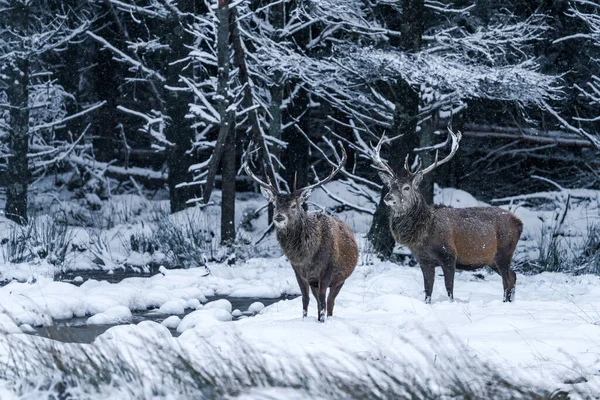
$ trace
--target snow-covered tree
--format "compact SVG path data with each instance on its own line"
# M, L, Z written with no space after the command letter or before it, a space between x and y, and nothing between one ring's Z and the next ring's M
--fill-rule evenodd
M128 67L129 73L123 80L125 96L132 99L131 106L121 104L117 106L119 112L140 118L144 123L140 133L148 136L153 142L153 148L158 152L165 152L168 171L168 185L172 212L183 209L194 195L194 188L184 184L191 181L190 167L194 162L193 154L189 151L195 132L190 121L187 117L189 104L194 102L192 92L184 81L194 75L190 63L188 46L194 41L189 29L199 15L205 12L208 5L192 0L182 0L177 2L154 0L139 0L127 2L112 0L97 2L102 11L111 14L114 24L86 32L105 50L111 53L115 61ZM108 30L117 28L118 35ZM135 101L139 97L143 97L143 101Z
M581 108L581 113L570 118L562 115L554 107L547 103L545 105L546 109L557 119L560 124L568 130L577 134L591 142L596 149L600 149L600 134L597 127L600 120L600 58L590 58L588 68L590 72L588 81L584 83L574 83L573 88L582 100L585 106ZM587 0L572 0L570 4L570 8L566 15L576 21L580 31L554 40L554 44L565 42L574 44L579 43L595 47L596 52L600 50L600 3Z
M300 79L317 96L344 115L338 126L353 126L354 134L362 137L363 142L374 140L385 131L394 135L405 133L402 144L393 146L389 155L392 166L397 169L402 165L405 154L415 148L430 149L435 146L435 133L437 126L430 121L447 118L465 108L465 100L481 98L512 102L525 106L539 106L558 96L559 88L556 77L541 74L531 51L534 44L542 38L547 27L542 16L534 14L524 20L506 12L484 23L474 18L470 24L464 23L474 7L475 3L457 8L450 3L417 0L365 2L355 0L302 2L295 11L298 18L295 29L283 30L278 36L290 39L276 42L265 35L255 35L256 56L269 77L280 75ZM378 243L380 236L389 236L384 207L379 207L371 237ZM300 49L291 38L301 29L309 30L307 49ZM377 250L390 251L393 240L388 237L383 246L376 243ZM426 164L433 155L432 151L420 153ZM353 145L359 153L366 150ZM432 181L428 185L431 198Z
M27 0L1 0L0 5L0 127L1 155L6 161L6 216L20 223L27 220L27 202L28 186L32 171L37 173L55 163L64 160L75 151L84 147L82 140L86 130L59 135L58 132L67 122L99 107L102 103L93 105L75 115L67 115L65 104L73 99L56 80L53 73L53 56L62 51L89 27L90 20L86 13L72 8L60 1L49 1L41 3Z

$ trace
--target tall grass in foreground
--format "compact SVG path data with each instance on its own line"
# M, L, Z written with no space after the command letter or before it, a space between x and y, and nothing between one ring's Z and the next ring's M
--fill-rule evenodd
M164 335L145 335L133 344L126 335L123 341L100 340L91 345L63 344L16 335L0 337L0 346L9 352L0 365L0 378L12 392L23 398L48 399L98 399L102 398L137 399L210 399L232 398L251 392L257 398L287 398L291 392L305 398L332 399L543 399L568 399L567 393L561 391L549 392L515 380L491 366L463 354L445 358L438 354L424 366L409 360L383 354L375 358L370 355L365 358L349 353L334 352L335 356L325 353L318 356L295 356L283 353L276 357L249 350L250 346L234 337L230 344L213 347L206 342L189 350L167 333ZM286 396L272 395L274 389L286 390ZM414 354L415 348L407 344L403 344L407 351ZM268 390L273 397L265 395Z

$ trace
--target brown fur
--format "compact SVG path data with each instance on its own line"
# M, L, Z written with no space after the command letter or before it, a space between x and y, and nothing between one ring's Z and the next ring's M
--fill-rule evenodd
M269 182L265 182L254 174L245 161L244 168L247 174L260 185L262 194L274 205L273 222L275 226L279 244L292 265L302 294L303 310L303 317L307 317L307 310L309 302L309 286L317 300L318 312L318 321L325 322L325 308L328 316L332 316L335 299L344 283L354 270L358 260L358 247L350 229L337 218L321 214L307 214L303 207L311 193L312 189L328 182L342 169L347 159L346 150L341 146L341 159L339 163L326 178L301 189L297 189L294 180L294 192L290 194L283 194ZM251 155L252 143L248 145L247 157ZM328 288L330 289L327 301L325 296Z
M328 316L332 316L336 297L345 281L353 273L358 261L358 247L351 231L342 221L335 217L319 213L307 214L301 206L301 194L296 195L277 195L274 202L275 206L275 218L282 214L288 220L284 227L276 227L276 235L283 252L288 258L295 272L297 280L301 290L303 302L303 315L306 316L309 302L309 286L317 301L319 321L324 321L326 308ZM325 299L327 288L329 288L329 296Z
M440 266L444 273L445 285L449 298L453 299L454 274L456 269L476 269L488 265L503 277L504 301L513 301L516 275L510 268L511 259L522 231L522 222L513 214L498 207L476 207L457 209L449 207L427 205L411 176L401 179L387 176L384 180L390 189L385 200L391 209L390 228L397 242L408 247L419 262L424 277L425 301L430 303L435 275L435 267Z

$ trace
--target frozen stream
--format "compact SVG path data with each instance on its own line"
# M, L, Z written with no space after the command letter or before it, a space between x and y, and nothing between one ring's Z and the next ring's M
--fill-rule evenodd
M34 327L31 334L67 343L91 343L100 335L110 328L121 324L91 325L85 324L89 317L85 316L60 320L56 320L53 326ZM262 298L214 296L207 298L208 302L221 299L227 299L232 305L233 310L242 310L243 316L233 317L233 321L256 315L257 314L251 311L246 311L253 302L261 302L265 307L284 299L294 298L296 296L289 296L278 298ZM160 314L155 310L133 312L131 324L136 324L142 321L152 321L160 323L171 315ZM180 333L175 329L169 329L174 336L179 336ZM196 310L192 309L187 309L184 315L180 315L181 318Z

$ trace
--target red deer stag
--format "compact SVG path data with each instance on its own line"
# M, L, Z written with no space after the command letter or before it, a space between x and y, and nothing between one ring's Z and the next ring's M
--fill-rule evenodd
M408 247L419 263L424 277L425 302L430 304L436 267L440 266L443 271L446 289L451 302L453 298L454 277L456 269L473 270L487 265L502 276L504 291L504 301L514 301L516 275L510 268L511 260L522 231L522 223L513 213L497 207L480 207L458 208L428 205L419 190L419 185L424 175L450 160L458 149L461 134L448 129L452 142L451 150L448 156L438 162L438 152L433 164L423 170L421 162L413 173L410 169L407 156L404 165L406 176L398 176L380 156L381 144L390 140L383 137L373 149L372 159L374 167L379 170L379 175L385 185L389 190L383 200L390 209L390 229L397 243Z
M342 158L339 164L328 177L312 185L300 189L296 189L290 194L280 193L273 184L264 182L253 173L248 164L252 143L247 150L244 166L246 173L259 184L263 195L274 205L274 213L273 222L275 226L277 239L283 251L293 267L302 295L303 317L306 317L309 301L309 286L317 301L319 321L325 322L325 308L328 316L332 316L335 300L346 279L352 274L358 262L358 247L350 229L338 218L320 213L307 213L303 207L313 189L331 180L342 168L346 160L346 152L342 146ZM330 291L326 301L327 287Z

